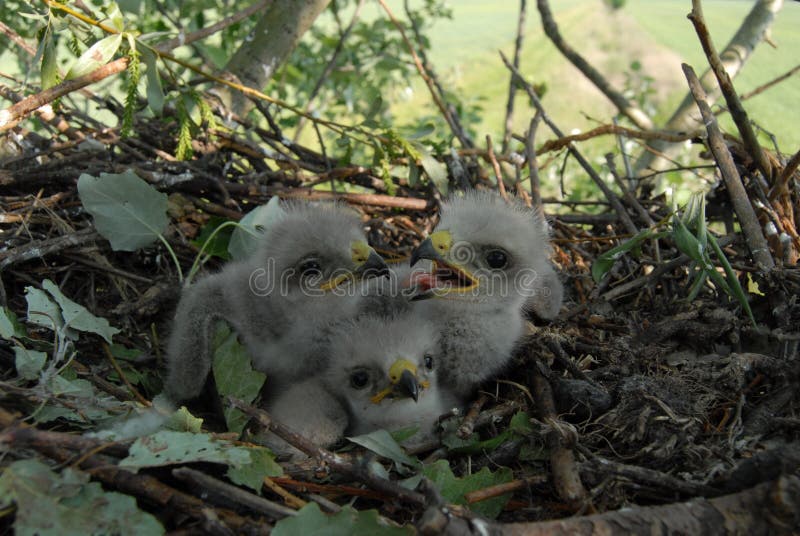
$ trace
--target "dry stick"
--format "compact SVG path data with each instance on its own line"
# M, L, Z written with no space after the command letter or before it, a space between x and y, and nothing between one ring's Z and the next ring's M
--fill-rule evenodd
M800 165L800 150L798 150L786 164L779 178L770 190L769 195L769 200L775 200L779 195L784 194L788 195L789 190L788 185L790 179Z
M537 6L541 16L543 28L545 33L564 56L576 67L616 106L618 110L640 128L646 130L653 129L653 123L646 113L612 87L605 77L590 64L576 51L568 44L564 40L554 19L547 0L537 0Z
M511 493L531 485L547 483L548 479L547 475L533 475L524 478L505 483L487 487L464 494L464 497L469 505L471 504L493 498L504 494Z
M551 387L548 381L539 368L540 364L536 361L533 370L533 391L540 420L548 424L553 428L546 434L546 440L550 453L550 458L554 484L558 495L572 507L578 507L588 496L580 478L576 464L573 450L565 442L557 426L558 418Z
M476 421L480 414L481 410L488 400L488 395L481 393L479 397L471 404L469 409L457 431L458 436L463 439L467 439L474 431Z
M757 264L762 271L770 271L774 269L775 264L770 252L765 238L729 151L714 117L706 101L706 94L692 67L687 64L682 64L682 68L687 79L690 89L699 109L708 132L708 145L720 170L742 229L747 244Z
M24 116L64 95L86 86L97 82L125 70L129 63L129 58L125 57L113 61L97 69L86 75L65 81L53 87L28 97L4 110L0 110L0 132L4 132L16 126Z
M508 95L504 125L504 133L501 152L504 154L508 154L509 145L511 138L513 123L514 102L517 89L515 78L512 73L509 82ZM513 59L513 64L518 70L520 62L520 54L524 36L526 13L526 0L520 0L520 7Z
M329 60L318 79L308 97L304 110L307 114L311 114L313 101L317 96L323 85L333 71L337 60L343 49L346 41L354 28L360 17L360 13L366 0L359 0L348 25L339 37L337 44ZM293 139L296 144L305 125L305 119L301 116L296 128Z
M624 135L629 138L648 140L660 140L672 142L680 142L696 138L702 135L701 131L684 132L656 130L650 131L643 131L629 128L613 124L608 124L599 126L587 131L572 135L560 137L554 140L549 140L542 145L538 150L539 153L556 151L566 147L577 141L585 141L601 135Z
M189 484L195 494L200 494L205 497L206 493L217 498L223 507L234 508L242 505L258 513L277 519L298 515L295 510L256 495L238 487L219 480L189 467L180 467L172 470L172 475L178 479Z
M600 457L592 456L591 460L580 464L580 468L583 473L589 471L604 476L611 474L626 478L638 483L642 483L677 492L691 497L700 496L713 496L719 494L719 490L709 485L688 481L663 472L647 468L620 463Z
M433 81L427 72L402 26L384 0L378 0L381 5L400 34L410 53L416 68L423 80L426 84L434 101L453 132L465 148L474 147L470 139L466 136L457 121L454 120L453 115L438 94L434 85Z
M138 402L146 407L152 406L152 403L140 394L136 388L130 383L111 351L109 345L106 343L102 343L102 347L113 368L131 393Z
M161 51L168 51L180 46L187 45L210 36L266 8L273 0L262 0L251 5L239 12L225 18L207 27L156 44L156 48Z
M591 165L573 145L569 145L568 150L592 179L608 200L629 232L636 234L638 230L625 209L614 192L610 190L603 180L599 176ZM538 112L541 113L543 120L558 137L564 137L564 134L550 118L545 111L538 97L532 87L508 61L504 54L500 51L501 58L508 69L509 68L523 86Z
M346 474L381 492L406 502L418 505L425 505L425 500L422 494L402 487L394 482L380 477L372 473L368 469L348 462L336 454L326 449L319 447L306 438L292 431L285 426L273 420L266 411L254 407L232 397L227 397L230 403L258 422L262 426L310 457L317 459L326 464L332 469Z
M541 113L538 109L531 120L525 142L525 148L529 171L530 191L533 207L537 210L543 213L543 209L540 186L540 180L538 171L537 156L537 152L535 148L535 139L536 131L541 120Z
M798 72L800 72L800 63L785 73L748 92L745 93L740 96L741 101L747 100L769 89L775 85L787 79Z
M274 493L280 496L286 503L288 505L293 508L299 509L305 506L307 502L280 486L270 477L264 477L263 484Z
M726 70L715 48L703 17L701 0L692 0L692 10L688 17L693 24L711 68L717 80L728 107L746 148L767 180L772 177L772 170L761 148L746 112L736 92L731 79Z
M67 235L64 235L49 239L31 242L22 246L9 250L0 255L0 271L16 263L23 262L57 252L67 248L78 246L96 240L99 236L93 228L86 228Z
M508 196L499 164L493 150L491 136L487 134L486 136L487 150L487 155L491 164L496 177L497 185L500 194L507 203L509 201Z

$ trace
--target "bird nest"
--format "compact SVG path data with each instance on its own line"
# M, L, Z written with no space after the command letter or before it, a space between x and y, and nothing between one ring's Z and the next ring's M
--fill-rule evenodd
M478 390L464 413L442 417L443 437L405 453L413 462L402 462L381 450L344 442L332 453L287 434L284 438L312 455L304 461L286 461L254 491L210 462L129 471L119 464L132 451L131 441L114 443L80 434L97 428L99 414L131 412L131 406L148 404L161 390L163 340L179 295L175 270L161 242L134 252L113 251L82 208L75 185L79 176L131 171L168 195L170 224L166 237L185 271L192 265L207 227L220 219L238 219L273 196L319 200L340 197L360 213L372 246L382 253L405 257L436 224L438 197L429 187L394 179L393 190L368 167L338 167L323 155L291 145L280 167L268 167L259 148L228 133L197 143L195 160L175 161L170 139L156 122L141 124L135 137L123 139L99 132L93 142L46 143L31 136L5 140L26 146L0 160L3 208L0 300L19 319L27 317L27 296L49 278L65 296L119 329L111 347L95 334L78 337L60 372L91 385L91 399L42 387L41 377L23 375L19 348L52 349L52 331L27 319L24 332L0 341L3 464L30 457L83 469L106 488L137 497L140 507L171 529L262 533L311 501L330 512L378 510L375 518L359 517L359 523L374 522L383 527L411 523L424 533L479 531L483 523L500 532L537 528L577 531L586 519L597 529L614 523L677 519L695 528L709 522L709 510L728 517L738 504L751 519L741 526L757 527L761 516L773 516L775 526L797 529L798 494L798 466L798 343L800 272L791 264L764 274L751 259L742 237L737 232L718 237L725 255L748 294L754 325L736 299L707 283L688 301L692 278L689 260L670 239L648 240L616 259L599 282L592 278L591 266L630 235L614 211L579 212L573 205L550 205L554 260L565 288L565 305L551 323L532 317L510 368ZM228 441L219 403L208 403L188 408L205 419L202 429ZM486 169L472 156L464 157L476 188L492 188ZM275 426L261 409L245 404L251 431ZM647 212L655 222L671 214L664 199L647 200ZM312 187L332 181L358 187L361 193L338 194ZM709 199L709 215L731 212L719 191ZM397 483L413 474L425 476L416 488ZM223 262L213 257L204 269L215 271Z

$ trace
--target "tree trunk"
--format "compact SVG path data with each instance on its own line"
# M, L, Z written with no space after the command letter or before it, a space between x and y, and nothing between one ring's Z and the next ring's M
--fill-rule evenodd
M285 60L314 21L327 6L330 0L306 0L298 2L291 0L274 0L257 23L250 39L246 40L228 61L225 70L236 78L241 84L261 91ZM252 109L253 104L247 97L231 88L221 87L218 93L224 105L238 115L244 116Z
M782 8L783 0L758 0L736 33L719 56L725 69L732 80L740 71L773 22L776 14ZM648 145L653 151L645 150L635 164L635 169L638 174L649 174L653 171L662 171L670 165L669 159L655 155L662 154L672 159L680 149L680 145L673 144L660 140L653 140ZM683 131L695 129L702 125L692 94L688 92L665 126L664 130ZM713 104L720 94L713 70L707 69L701 77L700 81L708 96L708 104Z

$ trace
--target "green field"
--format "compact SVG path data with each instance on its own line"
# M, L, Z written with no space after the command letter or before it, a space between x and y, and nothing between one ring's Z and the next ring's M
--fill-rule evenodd
M565 38L620 88L624 86L632 61L642 62L644 73L654 78L655 95L651 97L656 120L663 122L686 92L686 84L679 64L685 60L701 73L707 65L693 28L686 16L692 6L688 0L628 0L624 9L612 13L600 0L557 0L552 2L556 19ZM497 140L501 134L509 74L499 59L498 48L510 56L513 52L518 2L487 2L483 0L460 0L452 3L454 20L438 22L434 28L430 56L446 87L454 90L467 101L480 101L484 106L483 119L477 129L480 140L487 132ZM615 111L605 98L574 68L565 60L544 35L535 2L529 1L524 49L521 58L521 70L530 82L547 84L548 90L543 103L564 131L583 130L608 121ZM800 2L785 2L770 33L776 49L762 42L735 82L736 88L742 94L787 71L798 63L800 44ZM800 75L796 75L775 88L746 102L745 106L757 124L775 135L783 152L795 152L800 144ZM722 49L752 6L752 2L737 0L707 0L702 4L718 50ZM430 98L423 84L416 84L412 98L395 106L396 115L412 123L422 110L430 110ZM533 112L522 97L517 100L516 129L522 133ZM732 123L726 117L722 119L723 128L733 131Z

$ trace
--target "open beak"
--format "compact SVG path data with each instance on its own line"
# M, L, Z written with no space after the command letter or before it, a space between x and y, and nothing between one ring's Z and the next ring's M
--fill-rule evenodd
M478 279L464 267L446 260L453 244L453 238L449 231L443 230L433 233L418 246L412 253L410 261L412 266L422 259L432 260L431 272L414 276L416 292L410 299L414 301L422 300L455 292L460 293L468 292L479 284Z
M374 277L384 277L389 275L389 270L388 266L381 256L363 241L354 241L351 245L351 258L355 267L351 272L339 274L320 285L320 289L326 291L337 287L347 281L363 279L368 279Z
M372 403L378 404L386 397L391 395L394 398L411 398L417 403L421 391L429 386L429 381L424 381L420 382L417 376L417 367L410 361L403 358L398 358L392 365L389 370L389 385L371 398Z

